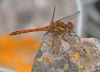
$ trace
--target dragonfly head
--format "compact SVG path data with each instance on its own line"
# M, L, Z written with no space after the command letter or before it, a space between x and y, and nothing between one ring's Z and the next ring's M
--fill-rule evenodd
M66 28L67 26L66 30L67 28L67 31L73 31L74 27L74 24L72 22L68 22Z

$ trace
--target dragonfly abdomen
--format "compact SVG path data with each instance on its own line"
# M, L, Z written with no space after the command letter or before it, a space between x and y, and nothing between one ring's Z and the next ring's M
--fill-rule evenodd
M9 35L16 35L24 33L32 32L39 31L45 31L49 29L49 26L45 26L45 27L38 28L25 30L21 30L10 33Z

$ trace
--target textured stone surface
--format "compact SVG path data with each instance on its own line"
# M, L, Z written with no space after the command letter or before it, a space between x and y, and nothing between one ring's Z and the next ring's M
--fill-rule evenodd
M60 34L55 36L51 36L53 35L49 33L45 35L44 35L42 43L38 52L34 60L35 61L32 67L32 72L100 72L100 40L98 40L94 38L80 38L75 35L69 36L70 35L66 33L66 34ZM63 35L63 40L62 38L62 35Z

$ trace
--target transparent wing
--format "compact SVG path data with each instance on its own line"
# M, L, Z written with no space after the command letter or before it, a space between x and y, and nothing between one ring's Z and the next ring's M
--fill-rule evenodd
M61 40L58 36L54 36L54 34L49 32L47 32L43 37L42 43L41 46L41 50L46 51L51 51L52 49L52 53L54 51L55 53L55 50L59 49L59 47L60 49L62 45L61 44ZM57 48L58 49L56 49L56 48Z
M63 39L69 43L69 44L73 44L79 41L80 41L80 37L78 36L76 32L74 32L74 31L69 33L66 31L65 30Z
M49 32L48 32L44 34L42 39L41 46L40 47L42 51L47 51L47 49L51 49L52 45L53 38L53 34Z
M54 20L55 12L56 6L54 5L53 15L52 16L51 23L49 24L53 24Z
M79 10L78 12L74 13L73 14L63 18L62 18L57 21L63 21L68 22L75 18L79 16L80 12Z

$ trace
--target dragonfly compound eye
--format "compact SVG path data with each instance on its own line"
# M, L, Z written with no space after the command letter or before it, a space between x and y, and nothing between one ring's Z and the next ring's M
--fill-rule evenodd
M74 29L74 24L73 24L70 22L68 22L67 27L67 29L72 30Z

